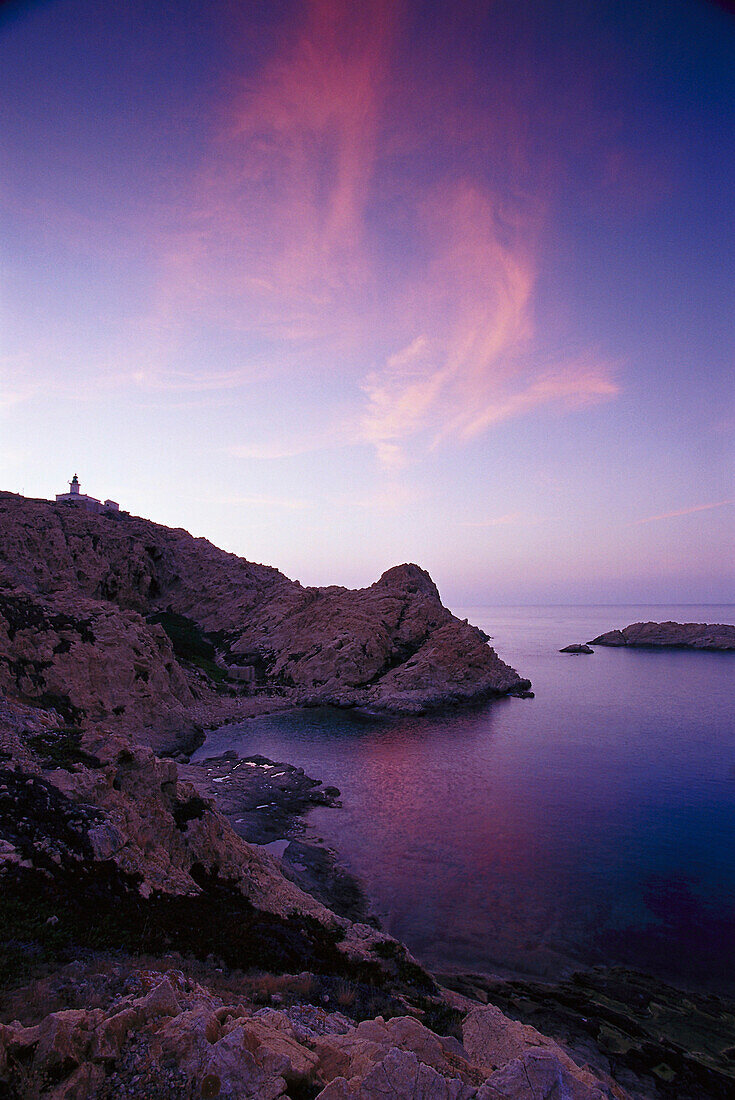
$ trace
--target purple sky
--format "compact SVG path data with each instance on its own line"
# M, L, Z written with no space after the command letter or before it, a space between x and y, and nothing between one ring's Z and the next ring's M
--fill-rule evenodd
M0 488L51 497L78 471L84 491L272 565L307 583L367 584L397 561L414 560L431 570L447 603L721 602L734 600L735 18L715 3L623 0L495 0L491 2L295 2L54 0L8 8L0 23L2 295L0 299Z

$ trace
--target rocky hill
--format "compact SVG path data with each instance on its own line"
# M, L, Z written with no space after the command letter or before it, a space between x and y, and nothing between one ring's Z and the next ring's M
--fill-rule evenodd
M679 623L671 621L661 622L645 622L632 624L620 630L614 630L603 634L592 640L591 644L613 647L667 647L706 650L735 650L735 626L725 624Z
M137 732L161 751L194 743L201 706L212 699L260 695L297 705L361 705L393 711L412 711L527 691L531 685L500 660L480 630L454 617L443 605L428 573L410 563L389 570L374 584L357 592L338 587L305 588L271 567L250 563L187 533L122 513L94 515L73 504L58 504L0 492L0 689L18 698L52 708L74 724L111 723Z

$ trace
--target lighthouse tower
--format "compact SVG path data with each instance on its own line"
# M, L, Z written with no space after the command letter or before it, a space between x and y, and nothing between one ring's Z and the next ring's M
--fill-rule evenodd
M76 472L69 484L69 492L56 495L56 503L71 503L84 506L88 511L97 512L119 512L119 505L114 501L108 499L103 503L96 498L81 493L79 480Z

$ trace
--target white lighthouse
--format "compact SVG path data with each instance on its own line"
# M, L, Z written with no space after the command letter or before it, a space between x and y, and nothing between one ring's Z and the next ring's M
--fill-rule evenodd
M83 506L88 510L94 512L119 511L119 506L117 502L108 499L103 503L98 499L81 493L79 480L76 472L69 484L69 493L56 494L56 503L70 503Z

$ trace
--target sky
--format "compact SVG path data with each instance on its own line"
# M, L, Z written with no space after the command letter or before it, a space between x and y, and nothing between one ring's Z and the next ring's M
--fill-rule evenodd
M430 571L450 607L472 604L734 602L735 511L735 17L725 6L698 0L465 0L459 4L413 0L160 0L50 0L4 7L0 24L0 488L51 499L78 472L83 491L278 568L305 584L369 585L390 565L413 560Z

